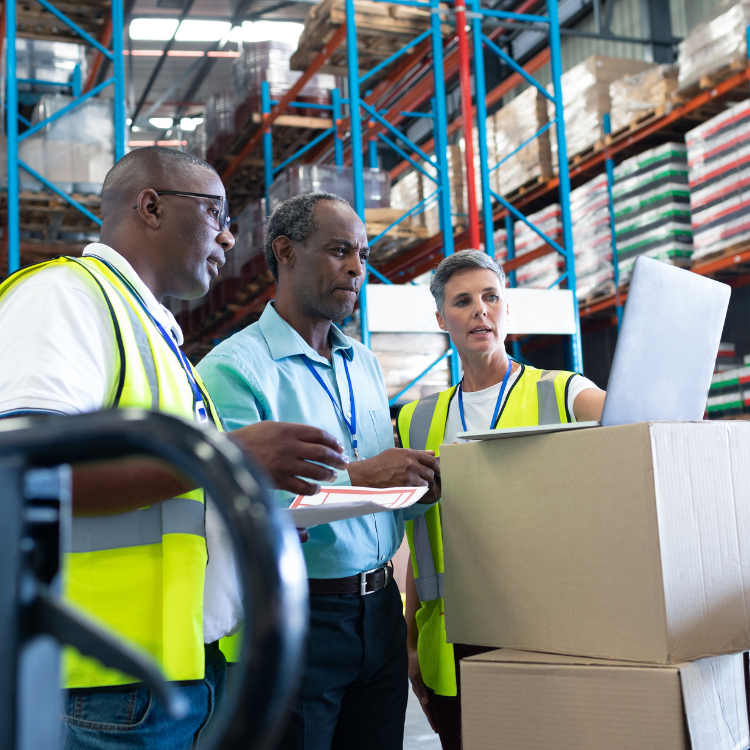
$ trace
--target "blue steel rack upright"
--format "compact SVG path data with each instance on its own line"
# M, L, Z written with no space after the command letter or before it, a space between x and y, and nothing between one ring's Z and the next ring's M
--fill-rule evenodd
M111 0L112 35L112 51L107 49L89 34L47 0L34 0L108 59L113 64L113 75L84 94L80 93L80 71L75 74L72 83L74 98L72 102L43 121L31 126L19 136L18 131L18 121L23 119L18 110L18 84L28 82L17 77L16 36L16 0L5 0L6 28L6 118L8 181L8 269L10 274L20 268L20 233L19 168L23 169L48 189L62 198L96 224L101 226L101 220L72 197L60 189L18 158L18 146L20 142L40 131L53 121L65 115L86 100L97 95L108 86L114 85L113 109L115 162L125 154L126 123L125 106L125 88L123 46L123 0ZM60 85L49 81L35 81L47 85Z
M494 230L492 199L496 200L506 211L511 220L507 222L509 255L512 251L513 219L524 223L564 258L565 271L550 287L554 287L565 281L572 292L576 332L569 337L568 346L569 369L582 374L583 368L580 322L576 288L575 260L570 212L570 179L563 111L563 101L561 81L562 69L559 20L556 0L547 0L547 17L486 9L482 8L479 0L467 0L471 11L476 93L476 113L483 201L483 220L486 252L494 254L493 234ZM486 121L484 59L484 46L531 85L537 88L555 107L555 117L547 123L532 137L493 167L489 167L486 140ZM559 244L534 225L522 213L503 197L490 188L489 175L503 163L533 140L547 131L554 124L556 128L558 149L559 197L561 212L563 246ZM553 90L552 94L529 74L509 55L482 32L482 20L489 17L510 22L548 26ZM470 129L466 128L465 136L471 137Z

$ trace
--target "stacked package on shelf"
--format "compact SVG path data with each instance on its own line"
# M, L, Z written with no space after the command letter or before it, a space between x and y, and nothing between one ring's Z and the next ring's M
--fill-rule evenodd
M694 259L722 251L750 238L750 101L742 101L686 134L688 153L690 196L695 249Z
M629 280L637 256L644 255L678 265L688 266L693 250L688 183L687 153L684 144L667 143L626 160L616 167L613 194L616 238L620 283Z
M417 170L410 170L390 188L390 207L406 212L416 207L424 199L423 182L423 176ZM411 226L425 226L424 211L405 219L405 224Z
M719 347L715 368L708 396L706 411L709 419L719 419L738 416L744 413L750 413L750 354L741 359L736 356L735 344L731 342L722 342Z
M609 198L606 175L600 175L570 193L570 205L575 261L577 298L582 299L598 294L614 291L614 276L609 204Z
M585 60L564 73L561 78L566 139L568 156L571 157L586 150L600 142L604 138L603 115L611 111L610 83L626 74L636 74L648 69L652 64L638 60L592 55ZM557 137L554 128L551 128L552 167L557 168ZM554 117L554 104L548 100L547 105L549 118ZM546 87L552 94L553 88L551 84Z
M278 100L285 95L303 73L290 70L290 59L295 50L294 46L286 42L274 41L244 43L240 55L232 64L232 76L234 91L235 115L235 131L240 132L251 119L253 114L262 112L262 83L267 81L271 100ZM330 104L330 90L336 86L334 76L316 73L303 88L295 101L317 104ZM315 116L326 115L331 113L315 108L295 108L289 112L294 115Z
M475 182L475 192L478 212L482 212L483 198L480 165L481 164L478 128L472 127L474 176ZM491 167L497 163L494 116L488 116L485 123L487 154L487 163ZM468 208L468 183L466 179L465 152L465 140L461 137L460 144L463 163L464 181L463 204ZM490 174L490 189L496 189L494 174Z
M746 0L723 0L716 4L705 18L693 28L679 45L679 92L685 91L697 83L705 76L711 76L722 71L744 69L747 65L746 29L750 23L750 2Z
M80 68L82 80L86 78L87 68L86 47L79 44L52 41L16 38L17 74L19 79L46 81L59 84L70 84L76 64ZM36 83L27 83L19 81L18 87L19 91L33 91L37 93L55 93L61 90L59 86Z
M611 104L611 129L615 132L652 113L669 111L671 104L671 98L677 87L678 66L661 64L639 73L626 75L612 82L609 89Z
M240 279L243 286L264 273L267 269L264 253L265 230L266 220L266 203L265 199L252 200L242 211L237 218L237 232L235 248L227 256L227 265L231 274Z
M207 142L205 120L197 124L194 130L187 133L187 151L201 159L206 160L207 150Z
M558 279L562 271L562 262L558 252L553 251L518 268L516 272L517 287L547 288ZM562 232L561 209L559 204L553 204L527 217L530 222L558 244L562 244ZM519 257L542 247L547 243L523 222L517 221L514 226L514 234L515 256Z
M501 264L507 260L507 231L504 226L494 230L493 234L494 258ZM484 250L484 245L482 245L481 250Z
M205 111L206 153L206 160L210 163L215 164L223 157L235 133L235 113L234 94L232 90L227 88L216 93L208 98Z
M467 223L466 194L465 186L466 182L464 154L460 144L454 144L447 147L446 151L449 176L449 193L451 209L451 223L454 228L466 227ZM438 201L433 200L424 213L424 223L431 237L440 232ZM435 183L421 176L424 196L430 195L435 190Z
M269 189L270 210L271 214L283 200L295 195L319 191L327 191L342 197L352 205L354 204L353 184L353 172L351 167L338 167L334 165L300 165L287 168L278 175ZM365 208L390 208L390 176L388 172L378 169L364 168L364 179Z
M114 130L111 100L90 98L80 104L64 116L55 120L36 133L19 144L19 158L66 193L99 193L107 172L114 164ZM74 101L72 97L60 94L44 94L35 108L31 120L32 124L44 121ZM42 184L23 170L19 172L21 189L40 190Z
M496 112L494 116L495 149L496 159L490 161L490 167L505 158L509 157L491 176L491 188L501 195L506 196L529 182L549 179L552 175L552 168L549 129L540 136L532 140L513 156L509 156L525 142L533 137L548 121L548 117L545 97L535 87L531 86Z

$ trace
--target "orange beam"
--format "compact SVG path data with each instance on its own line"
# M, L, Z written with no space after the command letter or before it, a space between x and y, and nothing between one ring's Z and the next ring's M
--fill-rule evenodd
M264 133L266 133L278 116L284 113L291 102L295 100L300 91L325 63L345 38L346 32L346 24L342 24L332 38L324 47L307 69L292 87L272 110L270 114L263 114L263 124L251 137L240 152L228 165L221 175L221 179L225 181L234 173L260 142Z
M100 51L96 51L95 57L85 83L82 93L86 93L93 88L100 69L104 60L104 56ZM100 33L98 41L106 48L109 48L112 38L112 20L110 15L107 19L105 24Z
M709 275L731 267L731 266L750 261L750 248L733 255L703 262L698 261L691 270L701 275Z

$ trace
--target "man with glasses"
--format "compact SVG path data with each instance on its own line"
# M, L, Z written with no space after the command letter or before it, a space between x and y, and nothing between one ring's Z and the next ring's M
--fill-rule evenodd
M24 269L0 285L0 418L40 413L68 415L110 408L151 408L222 430L221 422L199 376L178 348L183 342L181 330L170 312L159 303L166 295L190 300L204 295L234 245L221 178L207 163L187 154L159 147L131 151L110 170L103 185L101 241L87 246L81 258L61 258ZM216 643L238 627L243 606L224 529L215 510L189 481L141 458L121 461L74 467L72 550L65 556L64 596L127 641L151 653L188 701L189 713L180 721L169 718L158 701L130 677L75 653L66 655L64 685L69 691L63 717L67 750L151 747L161 750L192 749L223 694L226 663ZM263 465L279 488L313 495L319 482L331 482L346 464L339 441L314 426L265 422L231 432L228 436Z

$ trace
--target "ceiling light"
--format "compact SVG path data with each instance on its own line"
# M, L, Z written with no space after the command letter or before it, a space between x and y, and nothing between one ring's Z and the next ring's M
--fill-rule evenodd
M173 125L173 118L155 117L153 118L149 118L149 123L154 127L160 129L170 129Z
M236 42L247 42L280 41L296 46L303 29L303 24L288 22L262 21L253 22L245 21L241 27L233 27L229 40Z
M221 40L231 28L231 23L222 21L208 21L186 20L181 23L180 27L175 35L176 41L198 41L213 42Z
M194 131L197 125L203 123L203 118L182 118L180 122L180 126L183 131Z
M163 41L170 40L174 35L179 22L175 19L153 18L137 18L132 20L129 26L129 34L131 39L136 40L142 40Z

